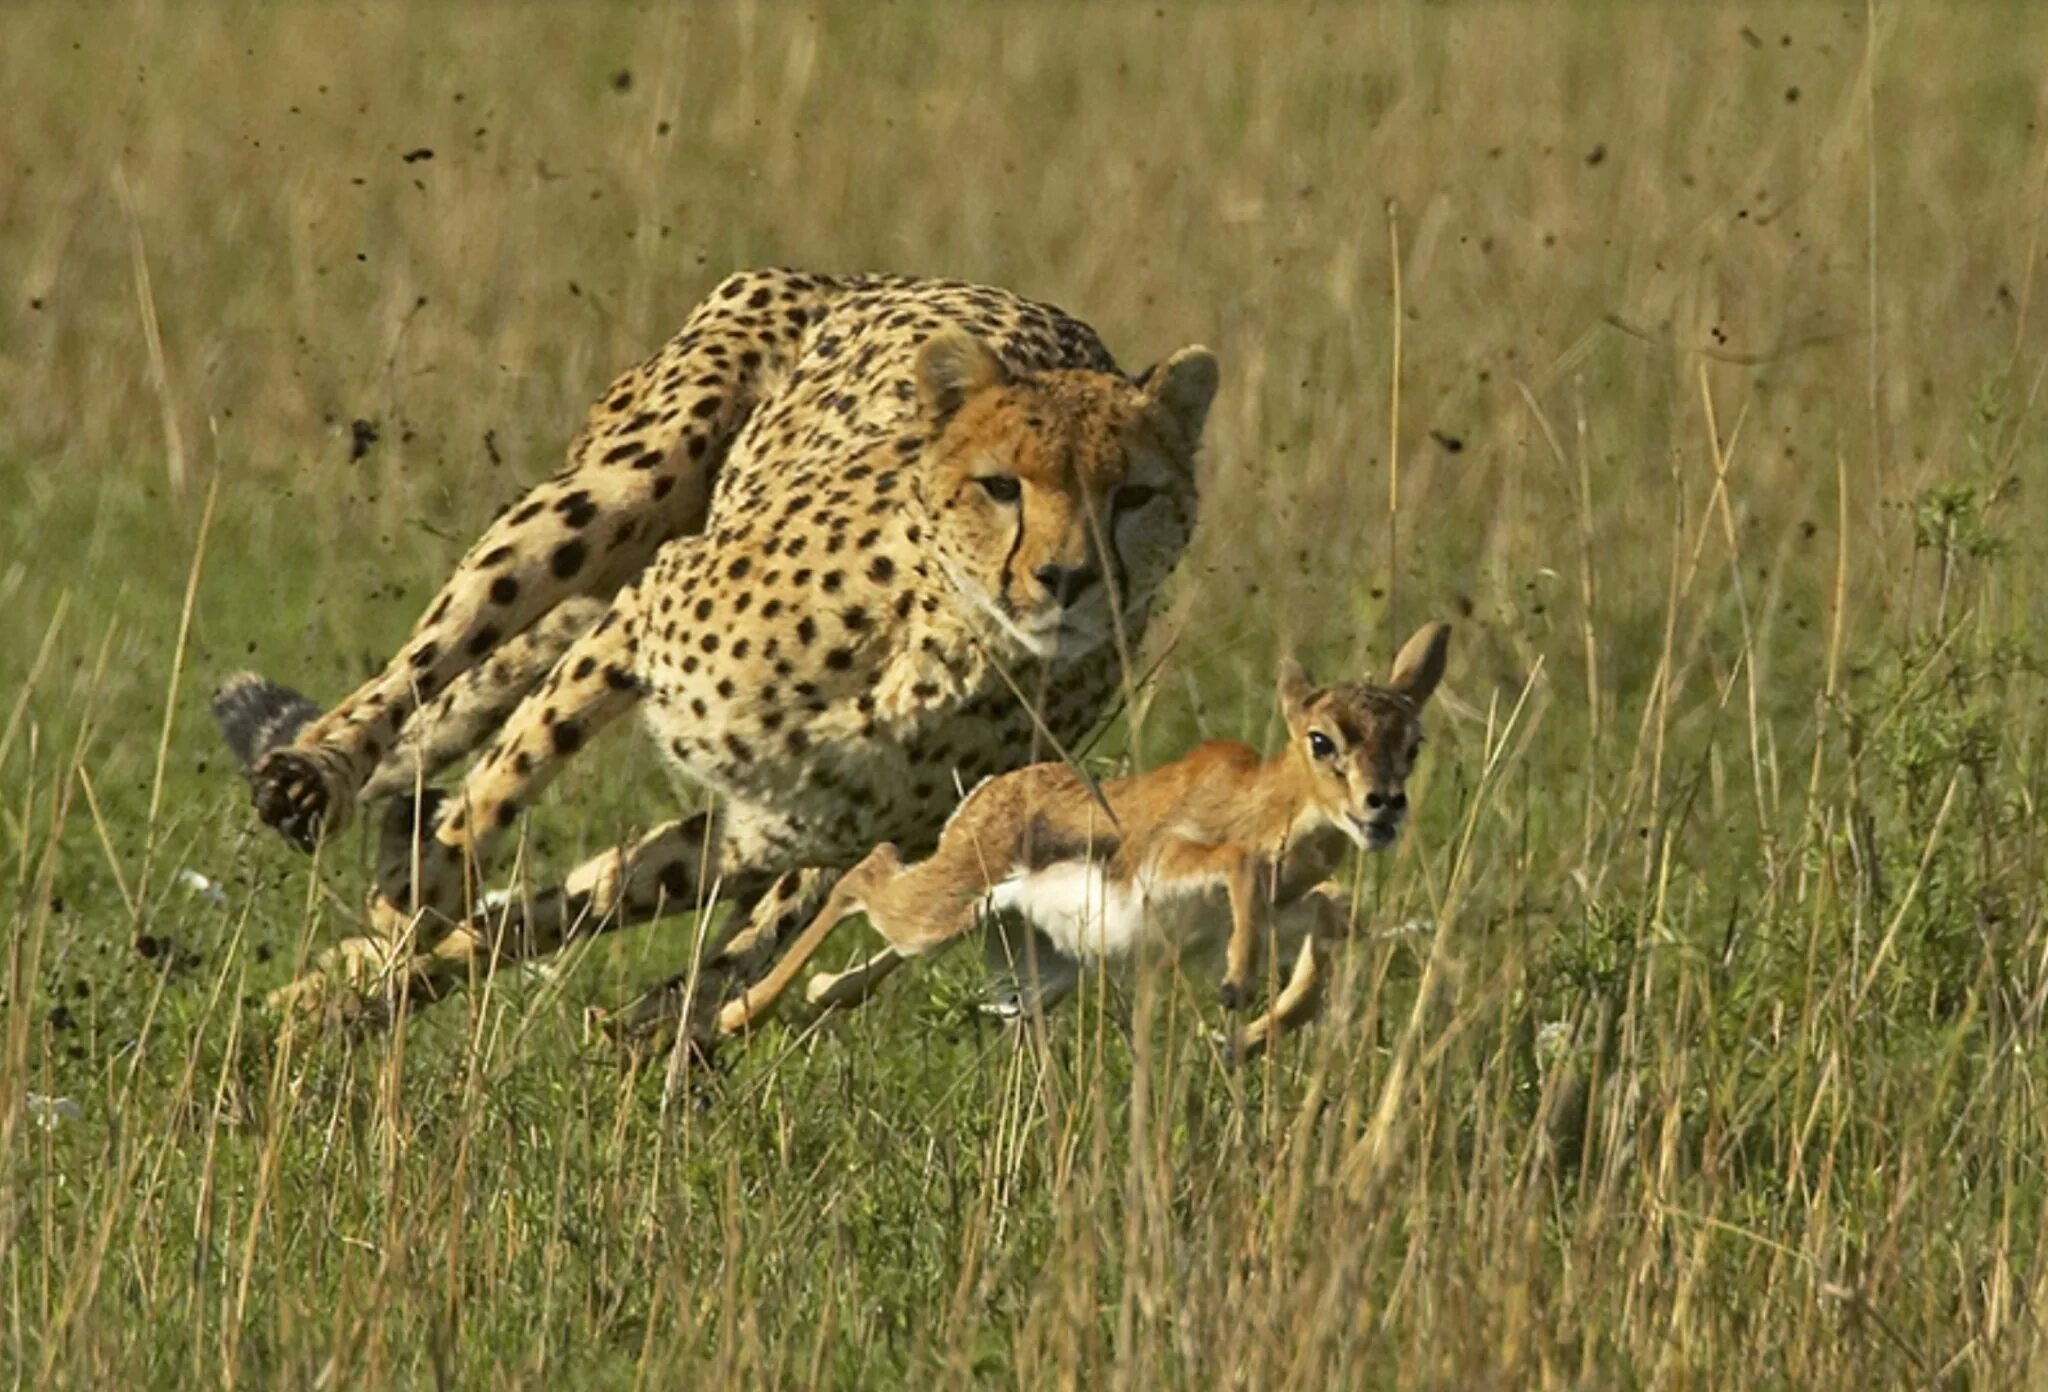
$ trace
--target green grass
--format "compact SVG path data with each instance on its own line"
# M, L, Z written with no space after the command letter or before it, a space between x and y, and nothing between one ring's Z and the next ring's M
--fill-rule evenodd
M2048 794L2044 515L2048 16L2028 7L1401 4L1383 8L750 6L696 10L137 4L9 7L0 18L0 497L0 835L9 948L0 997L0 1371L12 1385L1183 1386L2032 1386L2044 1377ZM1149 970L1014 1036L976 1023L972 953L907 974L855 1017L772 1025L714 1077L622 1071L583 1019L688 962L688 923L631 930L433 1010L387 1040L279 1044L255 1002L350 925L369 873L358 836L311 865L259 830L203 712L212 681L247 664L332 699L385 658L480 523L557 460L584 407L729 268L771 262L969 275L1057 301L1094 322L1129 366L1203 340L1226 370L1204 465L1204 522L1154 641L1160 676L1096 757L1157 763L1204 734L1272 742L1275 656L1362 674L1423 616L1458 622L1452 666L1399 850L1356 870L1360 924L1325 1022L1244 1071L1214 1055L1212 983ZM533 820L524 863L560 868L694 799L625 734L578 761Z

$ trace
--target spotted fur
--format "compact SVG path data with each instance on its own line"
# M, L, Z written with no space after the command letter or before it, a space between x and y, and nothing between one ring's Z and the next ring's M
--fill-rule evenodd
M332 835L362 797L392 794L489 738L414 854L418 876L385 885L372 921L461 968L556 946L579 928L699 900L718 876L728 899L801 923L816 906L816 886L881 840L929 846L961 786L1075 742L1116 696L1154 599L1185 547L1196 515L1193 461L1217 378L1209 353L1186 348L1138 379L1126 378L1086 324L1001 290L952 282L776 271L737 274L720 285L665 348L610 387L572 446L570 469L533 489L484 532L386 669L253 766L258 814L302 846ZM717 817L664 827L528 900L543 907L489 921L474 910L477 871L552 775L607 724L632 709L683 773L723 795ZM760 915L742 940L759 957ZM349 961L389 961L357 948Z

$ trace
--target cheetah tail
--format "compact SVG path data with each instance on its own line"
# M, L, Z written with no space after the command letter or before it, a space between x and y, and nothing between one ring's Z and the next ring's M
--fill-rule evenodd
M269 751L292 742L301 729L319 717L321 709L307 697L251 671L231 675L214 693L210 707L215 719L240 764L246 772Z

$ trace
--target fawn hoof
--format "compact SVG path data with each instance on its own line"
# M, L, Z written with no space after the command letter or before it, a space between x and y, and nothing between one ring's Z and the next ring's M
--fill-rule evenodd
M1224 1009L1232 1012L1244 1009L1251 1003L1251 992L1249 986L1227 978L1219 986L1219 999Z
M978 1003L976 1010L984 1017L994 1019L1006 1024L1012 1024L1023 1019L1029 1011L1022 991L1013 989L1002 992L987 1000Z
M1258 1058L1263 1048L1263 1041L1248 1037L1244 1030L1210 1030L1210 1040L1221 1056L1226 1066L1234 1069L1242 1067Z
M254 804L260 819L309 853L319 842L340 829L347 819L348 799L322 760L307 750L283 747L264 756L251 772Z
M879 984L880 975L864 963L838 972L817 972L806 982L804 994L806 1005L816 1012L854 1008L867 1002L874 994Z

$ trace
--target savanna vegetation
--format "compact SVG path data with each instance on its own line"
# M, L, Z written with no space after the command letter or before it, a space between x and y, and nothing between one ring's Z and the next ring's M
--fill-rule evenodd
M125 2L0 9L0 922L0 1377L17 1386L2025 1387L2048 1378L2048 1030L2048 628L2048 487L2048 10L2014 4L1712 4L419 6ZM1352 870L1358 923L1324 1022L1242 1069L1213 1047L1214 983L1160 964L1017 1030L981 1022L976 953L907 974L855 1016L782 1019L707 1068L621 1062L585 1019L690 960L689 919L612 935L364 1038L278 1038L261 997L354 923L370 872L359 833L306 860L257 826L204 708L213 681L252 665L331 700L384 659L479 525L557 461L587 402L733 267L775 263L961 275L1052 300L1092 321L1128 366L1201 340L1225 368L1203 467L1204 521L1151 643L1152 681L1086 756L1103 772L1160 762L1203 734L1275 743L1272 673L1285 650L1327 675L1383 670L1393 640L1432 615L1459 626L1401 844ZM559 868L698 801L627 731L590 750L529 820L519 864Z

